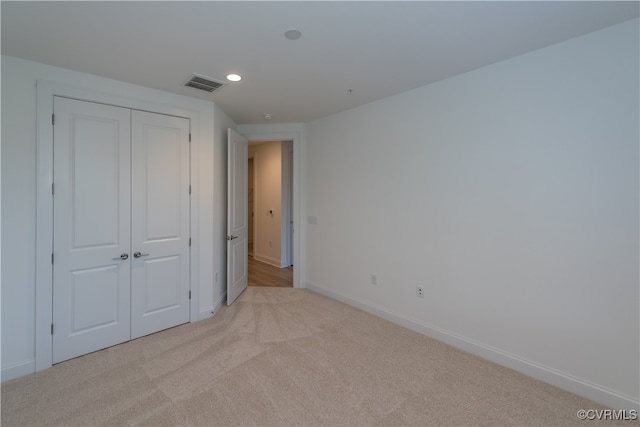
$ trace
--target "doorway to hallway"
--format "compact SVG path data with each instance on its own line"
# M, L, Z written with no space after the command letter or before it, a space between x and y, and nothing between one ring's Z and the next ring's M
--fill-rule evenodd
M293 287L293 172L293 141L279 141L250 141L248 152L247 182L248 250L248 286Z

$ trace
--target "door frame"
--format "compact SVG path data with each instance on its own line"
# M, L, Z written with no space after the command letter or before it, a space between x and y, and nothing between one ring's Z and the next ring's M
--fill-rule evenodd
M301 242L303 230L303 225L301 221L302 215L302 194L301 190L302 186L301 175L302 143L302 136L301 132L295 131L283 131L271 132L267 131L263 132L257 131L241 131L241 126L237 131L251 142L264 141L293 141L293 167L292 176L293 188L292 192L293 218L295 231L293 234L293 257L295 261L293 268L293 288L303 288L306 286L301 281L302 273L305 267L304 262L301 256Z
M74 87L39 79L36 83L36 152L37 156L36 199L36 275L35 298L35 370L39 371L52 367L52 337L51 330L53 310L53 267L52 262L53 240L53 197L52 193L53 175L53 132L52 119L54 111L54 97L56 96L180 117L189 119L192 142L190 146L190 178L192 190L190 201L190 233L193 239L190 255L190 287L191 291L190 312L190 323L198 320L199 295L197 283L199 254L198 247L198 225L198 199L197 162L192 160L198 159L198 146L199 112L174 106L157 104L141 100L114 95L80 87Z

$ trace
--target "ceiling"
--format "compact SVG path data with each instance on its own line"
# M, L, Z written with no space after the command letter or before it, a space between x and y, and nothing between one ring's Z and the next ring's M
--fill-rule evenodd
M264 114L272 114L272 122L306 122L544 47L639 16L639 2L520 2L433 2L429 1L349 2L241 2L154 2L150 1L136 2L17 2L1 1L2 54L70 69L215 102L238 124L265 123ZM193 72L221 80L234 71L243 77L241 82L228 84L212 94L183 86ZM299 29L303 35L297 41L283 37L288 29Z

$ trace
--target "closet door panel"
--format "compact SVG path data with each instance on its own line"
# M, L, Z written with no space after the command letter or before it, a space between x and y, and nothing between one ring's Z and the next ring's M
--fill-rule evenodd
M184 323L189 322L189 239L190 235L189 202L189 119L138 111L132 111L132 250L134 254L132 265L132 339L141 336Z
M122 108L63 98L54 97L54 111L56 122L54 128L54 186L53 299L53 364L68 359L129 340L130 334L130 143L130 110Z

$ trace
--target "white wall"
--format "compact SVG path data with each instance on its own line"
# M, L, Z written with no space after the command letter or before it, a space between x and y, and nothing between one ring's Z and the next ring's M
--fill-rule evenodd
M638 408L639 393L639 190L638 19L306 124L304 187L307 215L317 217L317 225L307 224L306 240L307 286L560 386L622 409ZM416 286L424 286L425 298L416 298ZM377 287L370 284L370 274L377 274Z
M217 126L222 123L233 125L212 103L106 79L9 57L3 56L2 61L2 294L2 381L34 371L35 328L36 153L36 80L42 79L61 84L105 92L115 96L156 105L164 105L191 111L198 117L197 139L191 146L198 151L196 164L197 172L194 184L196 200L198 224L194 224L200 232L194 238L194 262L198 262L197 277L192 277L192 290L199 295L200 318L211 314L206 310L214 304L213 272L223 271L219 249L213 244L220 233L221 205L218 200L221 191L215 186L216 199L214 196L214 180L222 180L211 171L222 172L217 165L221 152L219 135L214 135L214 112Z

